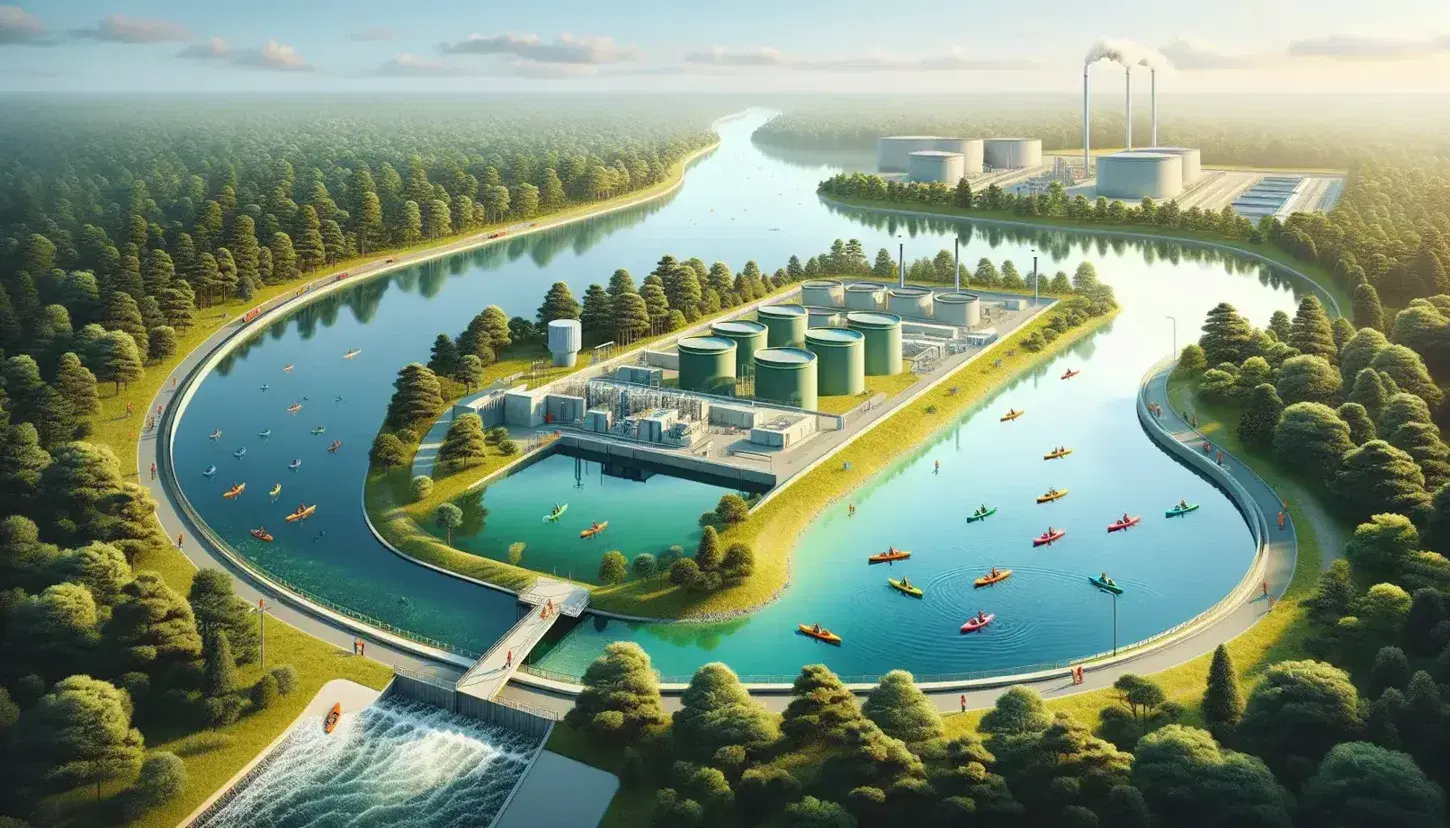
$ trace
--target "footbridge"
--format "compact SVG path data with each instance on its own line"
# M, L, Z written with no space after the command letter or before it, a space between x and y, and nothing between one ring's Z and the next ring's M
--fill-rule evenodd
M520 667L528 654L561 616L578 618L589 605L589 591L577 584L540 577L526 590L519 595L519 601L527 607L521 619L487 651L457 682L456 691L485 700L492 700Z

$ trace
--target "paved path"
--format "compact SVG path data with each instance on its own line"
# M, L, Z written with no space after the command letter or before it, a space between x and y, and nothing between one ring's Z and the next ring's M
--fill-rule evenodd
M531 606L524 616L489 649L457 682L456 690L486 700L492 700L521 666L529 653L553 626L561 615L577 618L588 607L589 590L575 584L547 578L540 578L520 595L520 600Z
M544 750L517 788L511 800L493 824L493 828L594 828L600 823L619 785L619 780L613 774Z

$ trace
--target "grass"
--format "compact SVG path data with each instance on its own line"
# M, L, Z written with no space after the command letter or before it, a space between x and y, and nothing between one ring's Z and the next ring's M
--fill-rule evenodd
M865 391L858 395L844 395L820 396L816 407L819 411L832 414L843 414L859 406L878 394L883 394L889 400L908 388L920 378L911 371L910 362L903 360L903 371L895 375L871 376L865 378Z

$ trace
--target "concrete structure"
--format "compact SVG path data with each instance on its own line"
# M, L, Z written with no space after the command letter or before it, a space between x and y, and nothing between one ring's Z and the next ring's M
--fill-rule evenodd
M806 349L816 354L818 358L818 390L821 395L859 395L865 391L865 336L860 331L838 328L812 328L805 333Z
M740 377L745 376L748 368L754 365L756 352L767 347L767 327L759 322L744 320L731 320L714 323L711 327L711 331L714 336L730 340L736 343L737 347L735 354L735 376Z
M733 340L716 337L699 336L682 339L678 344L679 358L679 387L683 390L696 391L715 394L726 394L733 390L735 378L735 353L737 346Z
M964 177L964 157L959 153L936 150L925 150L910 153L908 160L908 170L907 177L914 182L955 184Z
M802 290L802 304L809 307L819 307L826 308L843 306L845 290L843 283L837 280L823 279L825 280L809 280L803 283Z
M1000 138L984 140L984 162L986 166L999 170L1035 167L1042 165L1042 145L1040 139L1011 138Z
M1175 147L1155 147L1141 148L1128 151L1134 154L1166 154L1179 156L1182 160L1182 183L1185 188L1195 183L1202 177L1201 158L1201 152L1198 148Z
M547 346L552 356L554 366L565 367L575 367L578 352L582 347L582 329L579 321L571 319L551 320L547 327Z
M613 412L608 409L597 408L586 411L584 426L585 430L597 433L608 433L613 424Z
M523 663L528 654L561 616L576 618L588 607L589 593L585 587L540 576L526 591L519 595L519 602L529 605L530 609L516 624L491 646L456 683L456 693L487 701L492 700ZM540 609L550 602L556 608L555 612L545 614Z
M929 319L933 317L933 307L932 290L925 288L906 286L908 287L894 287L887 290L887 310L897 316L921 319Z
M821 311L811 310L808 315L808 329L815 328L823 328L844 327L844 314L839 311Z
M850 328L864 334L864 367L866 375L895 375L902 372L901 317L888 313L854 312L847 315L847 321Z
M963 158L963 173L969 176L982 174L984 167L984 141L980 139L939 138L932 149L961 154Z
M772 448L786 449L815 433L818 429L817 418L812 415L795 416L787 414L780 414L752 429L749 440L754 444Z
M879 284L869 283L859 283L850 285L845 288L845 306L847 310L864 311L882 310L885 306L885 288Z
M981 324L981 302L978 296L966 293L939 293L934 295L934 318L940 322L971 328Z
M1097 175L1096 194L1102 197L1135 201L1145 198L1169 201L1183 190L1183 157L1174 154L1141 152L1124 152L1098 157L1097 162Z
M529 391L525 389L516 389L504 393L504 424L535 428L544 423L545 408L543 394Z
M715 404L710 407L708 414L708 422L712 425L718 425L736 428L753 428L759 420L760 410L752 406L719 404Z
M754 395L757 400L783 403L814 411L818 405L818 358L815 353L796 347L764 349L755 353L755 378Z
M786 347L800 347L804 342L805 332L808 326L809 314L803 306L795 305L776 305L761 307L757 312L757 319L767 328L767 347L773 348Z
M968 139L938 136L889 136L877 138L877 169L883 172L909 172L911 153L930 151L957 153L963 155L963 172L968 175L980 174L983 170L984 142L980 139Z
M546 422L559 423L575 423L584 421L586 409L586 403L583 397L559 394L546 394L545 403Z
M658 386L662 385L664 368L658 367L635 365L621 366L615 371L615 377L618 381L641 385Z

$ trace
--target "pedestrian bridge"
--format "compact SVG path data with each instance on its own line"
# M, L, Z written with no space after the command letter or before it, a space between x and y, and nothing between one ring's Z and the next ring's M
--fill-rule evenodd
M519 668L529 653L552 627L560 615L577 619L588 606L590 593L583 586L546 578L540 578L519 596L519 601L528 608L523 617L488 650L457 682L456 691L491 701Z

